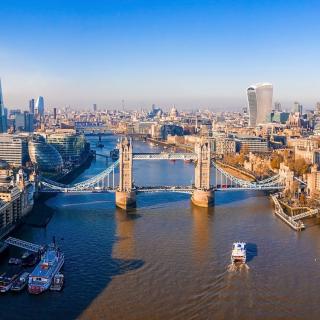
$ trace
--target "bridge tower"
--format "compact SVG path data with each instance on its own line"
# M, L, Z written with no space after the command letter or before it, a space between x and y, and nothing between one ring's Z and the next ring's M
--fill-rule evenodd
M127 209L134 208L136 205L136 194L133 189L132 168L132 143L131 139L124 138L120 140L118 144L119 154L119 186L116 192L116 206L126 210Z
M191 199L194 204L198 206L205 207L209 207L214 205L214 191L210 185L210 170L211 158L210 153L211 151L209 142L205 138L201 138L200 142L197 142L195 146L195 152L197 155L197 160L195 164L195 188Z

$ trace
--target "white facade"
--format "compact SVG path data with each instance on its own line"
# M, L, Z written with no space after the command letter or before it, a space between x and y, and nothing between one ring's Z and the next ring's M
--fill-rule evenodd
M35 111L35 113L40 115L43 116L44 114L44 100L42 96L39 96L36 102Z
M260 84L252 85L247 89L249 117L249 125L253 127L257 125L257 124L266 123L268 115L271 113L272 109L273 87L271 83L258 83Z

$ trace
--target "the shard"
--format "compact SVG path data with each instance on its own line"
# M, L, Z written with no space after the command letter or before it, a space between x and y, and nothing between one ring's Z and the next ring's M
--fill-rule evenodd
M1 83L1 78L0 80L0 133L8 132L7 131L7 122L5 110L3 100L2 90Z

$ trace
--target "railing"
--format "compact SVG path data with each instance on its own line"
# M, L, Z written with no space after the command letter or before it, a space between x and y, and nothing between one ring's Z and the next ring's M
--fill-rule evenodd
M40 192L110 192L115 191L116 187L115 182L115 170L119 165L119 159L109 167L97 175L84 181L71 185L66 185L41 177L41 185ZM215 181L212 187L215 190L223 191L230 190L275 190L283 188L283 185L281 184L279 175L277 175L261 181L253 182L246 181L235 177L225 171L216 163L213 160L212 163L216 171ZM133 160L196 160L198 156L194 153L136 153L132 154ZM138 190L149 190L149 192L163 191L163 190L179 192L175 190L185 190L185 192L191 192L189 186L186 190L183 186L176 186L175 189L165 187L155 188L141 188ZM112 181L110 182L111 174L112 176ZM146 191L138 191L141 192L148 192Z
M197 155L194 153L134 153L133 156L133 160L197 160Z
M299 231L305 228L304 224L301 222L296 222L293 218L289 216L284 212L282 207L278 200L278 195L271 195L271 197L275 205L275 212L278 217L279 217L291 227L292 227L294 230Z
M11 237L10 237L5 240L5 243L30 251L37 252L43 250L43 246L42 246L28 242L26 241Z
M300 214L293 216L292 217L293 220L299 220L303 218L310 217L311 217L317 214L318 213L318 209L313 209L315 210L309 210Z

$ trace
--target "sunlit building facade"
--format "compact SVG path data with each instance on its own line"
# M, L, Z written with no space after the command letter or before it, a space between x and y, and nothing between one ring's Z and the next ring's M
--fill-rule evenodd
M59 152L52 145L48 144L42 136L34 136L28 145L30 159L32 163L37 165L38 169L43 172L60 172L63 167L63 160Z
M41 116L45 115L44 114L44 98L41 96L39 96L36 102L35 109L35 113Z
M84 134L70 133L54 133L47 136L47 142L55 147L59 152L65 162L77 163L81 162L81 160L85 155L89 148L89 146L86 141Z
M266 123L269 115L272 111L273 85L269 83L260 83L255 85L251 85L247 90L248 101L249 111L249 125L253 127L259 124Z
M28 135L22 136L18 135L0 134L0 159L5 160L9 164L14 167L19 167L25 164L28 159Z

